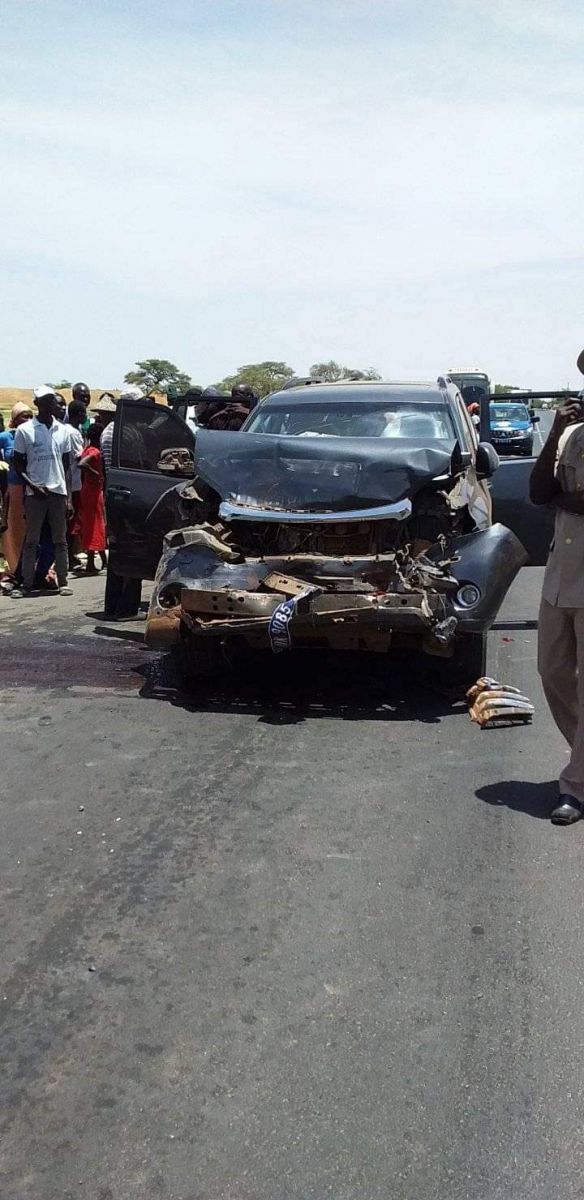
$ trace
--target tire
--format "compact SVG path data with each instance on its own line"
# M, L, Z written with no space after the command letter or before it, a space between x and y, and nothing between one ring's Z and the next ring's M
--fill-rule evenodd
M440 664L440 681L444 686L463 689L467 689L486 673L487 657L487 633L483 632L463 635L455 642L454 651L452 658L443 660Z
M225 670L225 664L220 640L214 637L198 636L190 631L185 624L181 621L180 632L180 640L175 649L175 656L182 679L186 683L193 683L199 680L215 678Z

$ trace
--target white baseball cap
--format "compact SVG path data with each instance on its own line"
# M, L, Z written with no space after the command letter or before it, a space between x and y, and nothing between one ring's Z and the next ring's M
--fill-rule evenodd
M55 396L56 394L54 389L46 385L41 386L33 389L33 395L35 400L39 400L51 396Z

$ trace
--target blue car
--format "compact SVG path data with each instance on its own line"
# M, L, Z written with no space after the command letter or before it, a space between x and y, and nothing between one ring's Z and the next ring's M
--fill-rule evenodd
M533 452L533 425L538 418L531 415L526 405L522 403L500 403L492 402L490 406L490 420L492 444L499 454L507 454L531 456Z

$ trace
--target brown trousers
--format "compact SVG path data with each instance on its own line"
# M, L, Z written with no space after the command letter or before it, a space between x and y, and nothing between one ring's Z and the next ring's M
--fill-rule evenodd
M542 599L539 616L538 651L538 667L547 701L556 724L571 747L571 758L560 777L560 792L571 794L584 803L584 609L568 609L555 606Z

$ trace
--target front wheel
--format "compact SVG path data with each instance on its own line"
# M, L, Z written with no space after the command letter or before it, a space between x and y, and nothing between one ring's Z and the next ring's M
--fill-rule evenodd
M188 627L185 622L181 621L180 630L180 639L175 648L175 656L180 673L185 682L192 683L204 679L210 679L219 675L225 668L225 664L220 640L213 637L195 635Z
M452 658L440 661L440 680L446 687L458 687L462 689L467 689L486 673L487 657L487 632L464 634L456 640Z

